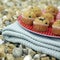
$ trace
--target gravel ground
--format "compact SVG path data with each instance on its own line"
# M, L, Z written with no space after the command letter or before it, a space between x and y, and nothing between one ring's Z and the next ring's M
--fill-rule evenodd
M42 2L39 2L39 0L36 2L37 1L27 0L29 1L22 0L18 1L20 0L3 0L5 1L1 0L0 1L0 60L59 60L51 56L44 54L45 53L35 51L28 47L22 46L24 45L17 43L19 44L16 44L9 42L3 40L2 33L2 29L8 25L12 24L15 20L16 22L17 17L21 14L23 8L27 8L29 5L39 5L40 4L40 8L42 9L48 5L47 3L49 3L45 1L47 0L44 0L44 2L40 1ZM52 1L54 2L50 2L51 5L52 3L55 4L58 2L56 1L57 2ZM43 5L44 7L43 7L43 8L42 7Z

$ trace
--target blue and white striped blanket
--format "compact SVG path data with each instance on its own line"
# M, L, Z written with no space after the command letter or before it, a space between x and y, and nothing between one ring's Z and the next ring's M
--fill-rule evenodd
M38 35L36 35L23 29L18 23L17 20L16 22L10 25L3 29L3 32L2 32L4 39L5 40L15 43L20 43L24 45L37 51L42 52L55 57L59 59L60 59L60 39L58 39L50 38Z

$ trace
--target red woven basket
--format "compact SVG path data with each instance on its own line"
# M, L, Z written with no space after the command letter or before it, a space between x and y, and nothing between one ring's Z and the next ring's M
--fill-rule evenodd
M44 36L56 38L60 38L60 36L57 36L52 33L52 28L50 27L49 26L48 31L44 32L38 32L33 29L33 26L28 25L23 23L21 19L23 17L20 15L17 20L18 20L19 24L25 29L36 34L43 35ZM60 14L59 12L56 18L59 19L60 19Z

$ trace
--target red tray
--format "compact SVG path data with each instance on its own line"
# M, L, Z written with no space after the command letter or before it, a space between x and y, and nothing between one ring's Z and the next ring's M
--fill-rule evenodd
M45 32L37 32L37 31L33 30L33 26L30 26L30 25L24 24L21 19L23 17L21 15L18 17L18 21L20 25L25 29L33 33L32 33L39 34L39 35L47 36L47 37L60 38L60 36L57 36L52 33L52 28L51 27L48 28L48 31ZM57 19L60 19L57 17ZM58 15L59 16L59 15Z

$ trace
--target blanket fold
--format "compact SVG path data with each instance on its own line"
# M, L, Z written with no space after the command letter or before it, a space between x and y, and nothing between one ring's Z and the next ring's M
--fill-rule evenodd
M5 40L15 43L20 43L33 49L37 51L42 52L55 57L59 59L60 59L60 39L50 38L38 35L32 33L28 31L27 31L20 26L16 20L16 22L10 25L3 29L3 34L2 32L4 39Z

